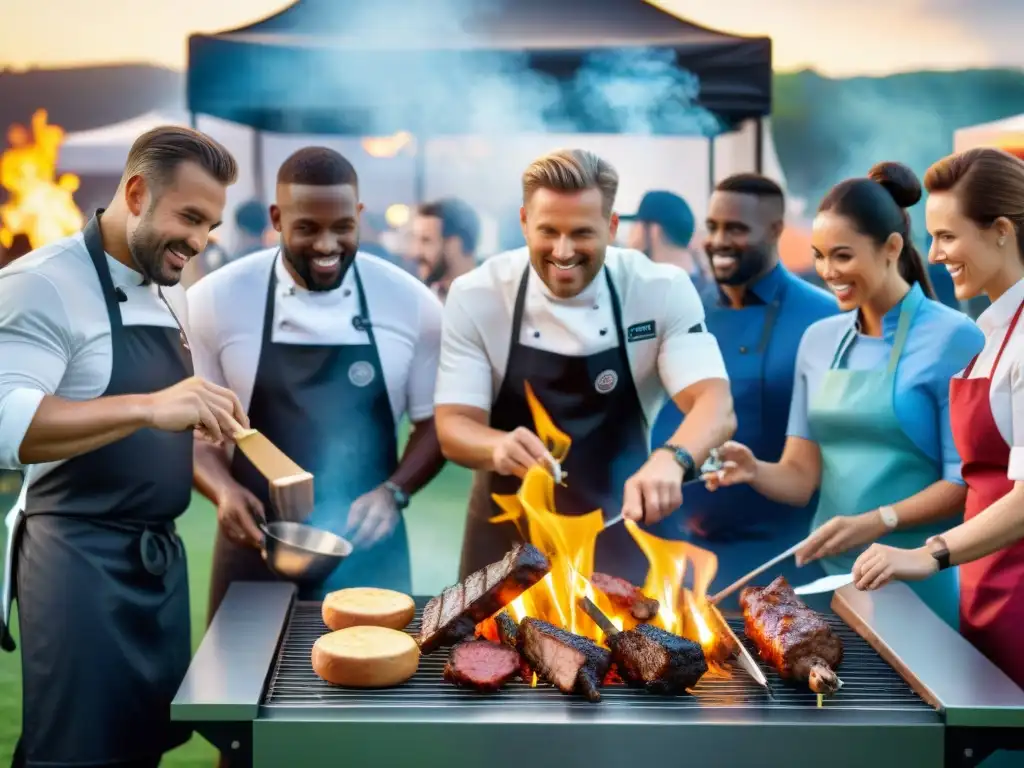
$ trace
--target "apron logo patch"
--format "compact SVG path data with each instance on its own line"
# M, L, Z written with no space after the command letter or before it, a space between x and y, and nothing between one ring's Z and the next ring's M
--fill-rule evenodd
M616 372L609 369L600 373L595 380L594 385L596 391L601 394L606 394L610 392L616 387L618 380L618 376Z
M646 322L633 325L628 327L627 332L627 342L633 342L656 338L656 326L655 321L651 320Z
M348 371L348 377L351 383L357 387L364 387L370 384L375 378L375 371L373 365L365 361L357 361L351 365Z

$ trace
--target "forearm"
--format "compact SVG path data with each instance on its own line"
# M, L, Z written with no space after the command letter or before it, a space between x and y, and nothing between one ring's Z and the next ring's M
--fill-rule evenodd
M966 496L966 486L944 480L939 480L910 497L893 505L899 521L898 530L904 530L946 519L962 513Z
M228 458L223 448L211 444L197 439L194 444L194 467L193 478L195 488L204 496L214 504L219 504L225 488L237 482L231 474Z
M951 564L958 565L976 560L987 555L991 554L1024 538L1024 483L1017 482L1012 490L993 504L971 519L945 533L942 537L949 550Z
M699 468L709 457L711 450L723 444L733 436L737 425L731 397L720 397L716 392L708 392L695 400L682 422L669 440L670 444L680 446L690 453Z
M433 418L413 423L412 430L398 466L389 480L410 495L414 494L436 477L446 462L438 440L435 422Z
M86 401L72 401L48 395L40 402L19 449L19 460L24 464L33 464L64 460L93 451L122 439L147 426L149 417L145 396L135 395L104 397Z
M820 483L820 475L808 472L804 467L784 460L777 463L765 462L757 459L754 480L749 484L757 493L776 502L796 507L806 506Z
M495 447L506 434L461 414L448 414L442 417L436 417L437 427L437 435L444 458L457 464L474 470L493 471L493 456Z

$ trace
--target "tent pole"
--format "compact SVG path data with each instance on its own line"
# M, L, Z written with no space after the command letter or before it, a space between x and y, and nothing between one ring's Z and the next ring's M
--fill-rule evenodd
M708 139L708 197L712 193L715 187L716 181L715 155L716 137L712 134Z
M189 113L190 119L190 126L192 130L198 130L198 124L197 115L194 111Z
M253 172L255 191L255 199L261 201L265 198L264 179L263 146L263 132L257 129L254 134L252 153Z
M763 159L764 149L763 145L764 141L764 123L763 118L758 118L755 127L755 171L759 174L763 174L764 157Z

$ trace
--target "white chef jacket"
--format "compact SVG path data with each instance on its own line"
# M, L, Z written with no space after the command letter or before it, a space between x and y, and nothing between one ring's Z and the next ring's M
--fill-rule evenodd
M274 247L248 255L202 278L188 290L190 339L197 375L234 391L247 411L250 403L262 345L262 336L271 268L277 277L272 337L275 343L339 345L368 343L368 333L353 326L353 318L360 313L354 271L350 269L336 291L309 291L297 285ZM413 422L433 416L433 394L439 355L442 306L425 285L403 270L375 256L359 252L355 261L361 280L396 425L406 413Z
M0 271L0 466L19 470L19 449L41 400L47 394L80 402L101 396L109 384L113 361L109 317L99 278L80 232L31 252ZM142 275L107 255L113 285L124 292L128 301L119 303L123 326L156 326L178 328L173 316L159 297L156 285L141 286ZM184 289L179 286L161 288L164 296L188 332ZM28 465L22 495L31 483L62 462Z
M1024 280L1020 280L987 308L976 321L985 336L985 345L971 372L970 378L991 377L990 405L995 423L1002 437L1011 448L1007 475L1011 481L1024 481L1024 316L1018 323L1008 343L996 371L992 371L993 364L1014 315L1024 299ZM957 376L963 377L963 370Z
M637 250L608 247L604 269L611 278L620 302L629 366L649 425L653 421L668 396L673 396L697 382L709 378L728 379L718 342L706 329L703 304L688 274L677 266L653 262ZM476 269L454 280L445 305L441 353L435 403L472 406L489 412L503 380L510 348L513 313L520 281L529 263L528 249L522 248L491 257ZM570 356L586 356L617 346L618 338L605 274L598 274L588 287L576 297L564 299L553 296L531 266L519 343L526 346Z

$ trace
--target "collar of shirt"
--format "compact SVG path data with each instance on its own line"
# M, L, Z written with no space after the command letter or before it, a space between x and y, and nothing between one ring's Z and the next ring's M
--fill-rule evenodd
M334 304L339 303L353 293L355 289L355 279L354 270L350 267L347 271L340 285L336 289L328 291L311 291L297 283L286 266L283 252L275 260L275 275L277 280L279 296L302 296L308 300L321 304Z
M607 279L605 275L606 266L603 266L588 286L576 296L565 298L554 295L536 272L531 263L532 279L528 283L528 291L535 295L542 296L545 300L560 306L587 306L597 304L604 298L607 287ZM515 284L518 289L518 281Z
M987 336L997 329L1008 326L1014 314L1024 299L1024 279L1017 281L1013 286L981 313L976 322L979 327Z
M124 264L113 257L109 253L105 253L109 270L111 275L111 279L115 287L126 286L140 286L143 281L142 275L134 269Z
M772 269L755 282L748 285L744 297L744 306L768 305L775 300L782 288L785 278L785 270L781 263L777 263ZM731 303L719 287L719 302L722 306L729 307Z
M914 283L906 295L895 305L883 315L882 322L882 338L886 341L890 343L894 341L899 322L900 312L905 301L913 294L922 292L921 285ZM855 326L859 326L859 310L853 310L847 313L849 326ZM861 331L858 327L858 333Z

